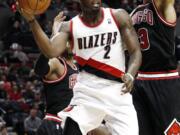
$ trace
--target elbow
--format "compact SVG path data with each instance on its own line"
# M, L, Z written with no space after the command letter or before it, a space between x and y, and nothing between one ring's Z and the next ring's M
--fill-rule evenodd
M39 47L43 55L50 59L58 56L58 49L56 47L52 47L54 46L50 41L45 43L44 43L43 47L40 43L39 46L41 47Z
M58 56L60 56L55 53L48 53L50 54L45 54L46 57L50 59L58 57Z
M50 59L56 57L60 56L59 55L56 51L56 49L50 48L47 52L43 53L46 57Z

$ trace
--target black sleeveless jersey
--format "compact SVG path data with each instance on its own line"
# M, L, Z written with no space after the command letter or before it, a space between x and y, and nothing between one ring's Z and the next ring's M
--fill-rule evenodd
M151 72L162 71L175 70L177 65L176 59L175 56L175 22L174 24L166 22L163 18L159 15L154 3L153 2L147 4L138 6L131 14L131 15L133 22L135 28L139 37L140 44L142 52L143 57L142 58L142 64L140 70L140 71L145 72Z
M62 64L64 64L65 70L63 75L58 79L53 81L49 81L44 79L44 92L46 103L46 113L55 114L56 116L58 112L62 110L68 106L73 95L73 91L72 91L74 84L75 86L76 80L76 79L78 71L77 69L72 69L63 59L59 59Z

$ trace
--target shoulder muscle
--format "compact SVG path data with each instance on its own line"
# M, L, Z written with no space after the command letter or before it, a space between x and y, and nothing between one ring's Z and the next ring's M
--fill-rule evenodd
M128 13L123 9L113 9L112 12L115 17L115 18L118 23L120 27L120 29L124 27L125 26L127 26L132 23L131 19Z

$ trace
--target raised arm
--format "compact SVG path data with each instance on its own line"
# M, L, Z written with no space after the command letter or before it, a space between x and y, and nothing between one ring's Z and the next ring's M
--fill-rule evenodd
M67 22L62 23L61 30L57 36L52 40L50 40L48 36L46 34L42 29L37 21L34 16L34 15L26 13L23 9L21 9L21 13L29 23L31 29L35 40L42 53L48 57L49 58L56 57L63 53L66 47L66 44L69 39L70 24L71 23ZM62 22L65 18L65 16L64 18L63 13L61 13L58 15L62 18Z
M123 42L126 44L130 57L128 65L127 74L125 74L125 81L127 89L130 90L132 87L133 78L134 78L141 64L142 59L141 50L140 52L140 47L137 35L134 28L132 24L132 21L130 17L126 11L121 9L117 9L119 10L114 10L113 13L115 15L116 19L120 26L120 30Z
M174 6L175 0L152 0L156 9L160 16L164 17L163 18L166 22L175 24L176 20L176 14Z

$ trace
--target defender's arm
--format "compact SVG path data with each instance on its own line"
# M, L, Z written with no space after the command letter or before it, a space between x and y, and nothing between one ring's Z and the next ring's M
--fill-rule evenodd
M160 16L162 16L165 21L167 22L175 25L176 21L176 14L174 6L175 0L152 0L156 9Z

